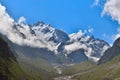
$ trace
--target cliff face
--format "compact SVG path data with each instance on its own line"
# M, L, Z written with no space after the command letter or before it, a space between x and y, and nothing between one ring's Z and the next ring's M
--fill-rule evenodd
M107 62L111 60L115 57L119 55L120 53L120 38L118 38L114 43L112 47L105 51L104 55L102 56L98 63L100 64L103 63Z
M12 53L9 47L8 48L8 44L1 38L0 39L0 80L9 80L9 76L8 76L10 73L9 68L11 67L11 63L16 60L15 59L15 58Z
M0 37L0 80L26 80L28 76L24 73L26 72L23 72L23 71L20 67L13 53L7 43Z

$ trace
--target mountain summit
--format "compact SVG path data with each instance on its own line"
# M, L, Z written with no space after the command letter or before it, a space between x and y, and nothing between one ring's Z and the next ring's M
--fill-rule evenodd
M101 57L105 51L106 50L110 47L108 43L102 40L94 38L93 36L90 36L82 33L82 31L80 31L77 33L75 33L68 35L63 31L58 29L53 28L52 26L43 22L39 22L33 25L28 25L26 22L24 17L21 17L18 22L15 22L14 19L11 18L6 11L5 7L1 5L0 6L0 33L8 38L12 43L12 45L11 45L16 52L16 53L20 53L17 55L21 55L21 54L28 57L29 56L33 57L34 56L38 56L43 59L52 62L57 62L64 63L65 61L70 62L75 62L79 63L86 60L91 60L95 62L97 62ZM52 60L49 60L50 59Z

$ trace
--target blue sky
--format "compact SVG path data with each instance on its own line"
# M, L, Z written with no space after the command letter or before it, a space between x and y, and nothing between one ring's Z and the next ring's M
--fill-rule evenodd
M95 30L91 33L89 33L89 34L101 39L105 40L111 44L113 42L111 38L112 35L117 33L116 30L119 26L119 25L116 21L112 21L110 17L106 16L101 17L102 9L102 7L100 6L95 6L93 5L95 0L13 0L15 1L7 0L0 0L0 4L1 2L7 9L7 11L11 16L13 18L17 21L21 16L24 16L27 20L28 23L32 24L37 22L38 21L42 21L46 23L50 24L54 27L58 29L62 29L64 31L69 34L76 32L77 32L80 30L86 30L90 28L92 28Z

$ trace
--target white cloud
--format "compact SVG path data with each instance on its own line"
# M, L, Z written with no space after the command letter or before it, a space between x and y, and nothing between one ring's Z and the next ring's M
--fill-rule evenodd
M6 10L6 8L0 4L0 33L8 37L9 40L16 44L21 45L25 45L33 47L42 48L47 48L52 51L56 51L58 47L61 43L57 44L55 44L52 42L47 40L53 35L55 29L47 25L41 26L43 27L39 26L35 27L35 26L31 28L29 25L25 24L22 24L26 22L26 19L23 17L20 18L18 22L19 23L14 22L14 20L7 14L5 10ZM83 30L85 31L80 30L78 33L74 33L70 35L69 35L71 39L72 39L76 40L74 43L67 45L65 45L65 51L66 49L69 53L70 52L83 48L87 51L86 54L88 57L91 57L92 52L92 48L87 47L88 43L86 45L82 43L78 42L76 39L80 38L81 37L87 33L93 32L93 30L94 29L90 28L87 30ZM50 32L45 34L41 32L43 31L42 30L46 29L46 28L50 29ZM91 37L87 36L86 37L81 39L81 41L86 41ZM35 31L36 35L32 34L31 31L32 29L36 29L39 31ZM120 31L119 29L118 31ZM15 25L17 26L14 26Z
M97 62L100 58L98 58L94 56L92 56L93 52L92 48L89 47L85 44L83 44L79 42L74 42L74 43L67 45L64 46L64 48L67 52L67 54L71 53L72 52L80 49L84 49L85 50L85 54L89 59L95 61L93 62ZM105 47L104 47L103 51L107 48Z
M93 28L89 28L88 31L90 33L91 33L95 30Z
M26 23L26 18L22 17L20 17L18 21L19 24L23 24Z
M99 4L99 0L95 0L93 5L96 6Z
M106 14L107 15L111 16L113 20L119 21L118 22L120 25L120 0L107 0L107 1L104 6L103 13L102 11L102 16Z
M23 17L20 18L18 22L19 23L14 22L14 20L10 17L6 11L6 8L0 4L0 33L8 37L9 40L16 44L21 45L25 45L33 47L42 48L47 48L52 51L55 51L57 46L55 46L57 45L51 42L47 42L45 38L46 38L45 35L37 36L36 37L33 33L32 35L31 30L33 29L29 28L31 27L25 24L22 24L26 22L26 19ZM46 34L47 36L51 34ZM14 26L15 25L17 26ZM43 39L45 40L42 40Z
M94 0L93 4L90 6L92 8L99 5L99 0Z
M6 12L6 8L0 4L0 32L4 34L5 35L9 35L9 32L13 30L12 28L14 21Z
M65 45L65 51L66 49L69 53L76 50L82 49L86 49L87 51L87 48L85 44L82 44L78 42L74 42L74 43L67 45Z
M83 36L86 32L86 31L79 30L79 32L70 34L69 36L70 38L75 40Z
M120 25L120 0L106 0L106 4L105 2L104 8L102 12L102 16L106 15L111 16L112 20L114 20L118 22ZM120 28L117 29L117 34L113 34L112 37L113 42L114 41L118 38L120 37ZM105 34L104 36L106 36Z
M95 30L92 28L87 29L89 30L83 30L85 31L80 30L76 33L73 33L69 35L70 39L75 40L79 39L80 38L84 35L88 33L91 33Z
M101 36L106 37L107 37L107 34L105 33Z

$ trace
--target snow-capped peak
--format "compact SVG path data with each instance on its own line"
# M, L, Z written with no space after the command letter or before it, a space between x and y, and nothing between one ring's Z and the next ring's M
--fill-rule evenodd
M89 59L91 59L95 61L99 60L99 59L103 54L105 51L105 50L109 48L109 45L104 41L97 39L96 39L93 37L86 35L86 31L83 31L82 33L81 29L78 33L74 33L68 36L64 31L57 29L54 28L50 25L43 22L39 22L31 26L26 23L26 19L23 17L22 17L17 21L19 22L15 22L14 19L11 18L5 10L6 10L6 8L0 4L0 33L6 36L7 36L8 39L15 44L22 46L26 46L38 48L40 49L43 48L47 49L55 53L56 54L61 53L65 55L65 56L69 56L71 54L75 55L78 53L75 54L74 53L74 51L77 51L79 53L81 53L81 52L86 55Z
M64 48L68 53L69 54L72 52L76 51L81 49L85 51L84 52L89 59L95 62L97 62L101 57L106 50L110 47L106 42L102 40L96 39L92 36L89 36L85 34L81 36L82 35L78 36L78 34L75 35L74 33L74 35L75 37L72 36L72 39L75 39L70 41L69 42L68 44L64 46ZM76 37L77 36L77 39ZM78 38L79 37L79 40Z

